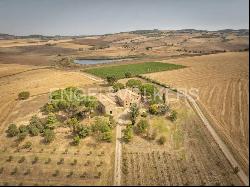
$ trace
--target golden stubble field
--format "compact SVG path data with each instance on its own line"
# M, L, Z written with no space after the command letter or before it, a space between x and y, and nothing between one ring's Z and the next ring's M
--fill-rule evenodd
M179 89L183 89L184 90L193 88L198 89L198 102L211 121L214 127L228 145L231 150L237 159L242 165L246 172L248 173L249 161L249 103L249 52L236 52L234 53L227 53L201 56L199 57L189 57L166 61L166 62L180 64L187 66L186 68L178 70L148 74L148 76L152 78L168 84Z

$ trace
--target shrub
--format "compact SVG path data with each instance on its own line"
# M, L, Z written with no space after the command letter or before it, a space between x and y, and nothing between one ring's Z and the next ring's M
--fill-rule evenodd
M78 136L81 138L83 138L87 137L90 133L90 128L88 126L82 125L79 130L78 132Z
M171 121L176 121L177 119L177 112L174 110L173 110L170 115L171 116L169 116Z
M156 115L158 112L158 105L157 104L153 104L149 106L149 113L150 113L154 115Z
M126 129L123 130L123 136L122 139L125 140L123 141L127 143L131 141L133 137L133 131L131 126L127 126Z
M146 136L148 140L155 140L157 136L158 133L156 129L148 128L147 131Z
M139 108L136 103L134 103L130 106L129 115L130 119L132 123L132 125L134 125L136 121L137 116L138 118L139 112Z
M25 157L23 155L20 160L19 159L18 163L23 163L25 161Z
M39 158L36 156L32 162L32 164L36 164L38 162Z
M67 177L71 177L73 175L73 171L70 171L68 175L67 176Z
M79 145L80 141L80 138L77 134L73 139L73 144L75 145Z
M55 177L59 175L59 170L55 170L55 173L52 175Z
M114 76L107 76L106 79L109 85L113 85L116 81L117 83L117 78Z
M107 132L100 133L99 138L101 141L112 142L112 132L110 131L105 131Z
M54 113L49 113L48 118L47 116L47 121L45 127L47 129L54 129L56 126L58 121Z
M7 162L11 162L13 160L13 156L9 156L9 159L8 157Z
M126 78L128 78L132 77L132 76L131 72L125 72L125 74L124 74Z
M71 128L74 134L75 132L77 134L79 131L80 125L79 121L75 118L71 118L66 121L67 126Z
M20 132L17 137L18 139L18 141L23 141L26 137L28 134L28 132L24 131L26 132Z
M49 103L46 103L41 109L41 111L47 114L52 113L56 111L56 109L53 104Z
M32 126L37 127L35 128L39 129L39 131L41 134L44 130L44 126L42 120L35 115L33 116L32 116L29 122L29 125Z
M45 162L45 164L49 164L51 162L51 158L47 158L49 159Z
M117 91L125 88L124 84L120 83L115 83L113 86L113 87L114 92L118 92Z
M143 119L139 121L135 127L135 132L138 134L142 134L146 133L147 129L149 128L149 124L147 120Z
M13 175L17 174L18 170L16 166L13 171L10 173Z
M147 112L143 111L145 112L142 112L141 117L146 118L147 116Z
M22 91L24 92L20 92L18 95L18 99L21 100L25 100L29 98L30 94L28 91Z
M16 125L14 124L10 124L6 132L9 137L13 137L18 135L19 131Z
M149 111L150 113L154 115L162 115L166 114L166 113L169 109L169 107L167 105L163 104L152 104L151 106L150 104Z
M29 175L31 173L30 169L26 169L28 170L23 174L25 175Z
M165 144L166 140L166 137L165 136L161 136L158 140L158 143L161 145Z
M64 164L64 158L61 158L59 162L56 164L60 165L58 164Z
M27 141L23 146L24 149L27 149L31 147L32 145L33 144L29 141Z
M53 130L47 129L44 131L44 139L46 143L51 143L55 138L55 134Z
M4 170L4 168L2 166L0 169L0 174L2 174Z
M132 88L140 88L140 87L142 84L140 80L132 79L131 79L127 81L126 86Z
M20 125L19 128L18 128L20 133L24 133L24 132L28 133L29 130L27 126L23 125Z
M40 132L40 131L36 126L32 125L29 126L29 131L30 135L34 136L38 136Z
M72 165L76 165L77 163L77 159L74 159L74 162L73 160Z

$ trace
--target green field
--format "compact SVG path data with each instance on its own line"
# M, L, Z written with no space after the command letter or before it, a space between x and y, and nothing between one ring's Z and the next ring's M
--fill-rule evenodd
M180 65L172 64L157 62L146 62L144 63L133 64L121 65L109 66L105 67L91 68L85 70L81 70L83 71L100 77L105 78L108 76L114 75L117 79L125 78L125 73L128 72L129 72L134 76L141 74L151 73L155 72L171 70L182 68L185 66Z

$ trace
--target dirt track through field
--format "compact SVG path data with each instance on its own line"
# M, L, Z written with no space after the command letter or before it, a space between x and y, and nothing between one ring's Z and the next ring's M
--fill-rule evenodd
M245 185L248 186L249 184L249 180L248 176L244 173L238 162L237 162L232 154L226 145L218 135L205 116L202 112L195 100L190 96L186 94L183 94L188 100L193 108L197 113L212 136L221 149L224 154L234 168L237 167L239 168L239 172L237 174Z
M114 186L120 186L121 184L121 164L122 150L122 146L120 140L121 142L121 126L118 124L116 128L116 140L115 157L115 164L114 181Z

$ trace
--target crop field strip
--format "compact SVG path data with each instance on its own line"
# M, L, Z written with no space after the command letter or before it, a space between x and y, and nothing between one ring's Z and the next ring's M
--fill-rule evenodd
M104 67L94 68L83 69L82 71L92 74L93 74L100 77L105 78L112 75L119 79L121 78L125 78L125 73L128 72L129 72L134 76L141 74L150 73L155 72L172 70L177 69L184 68L184 66L180 65L163 63L157 62L146 62L144 63L132 64L120 65Z

